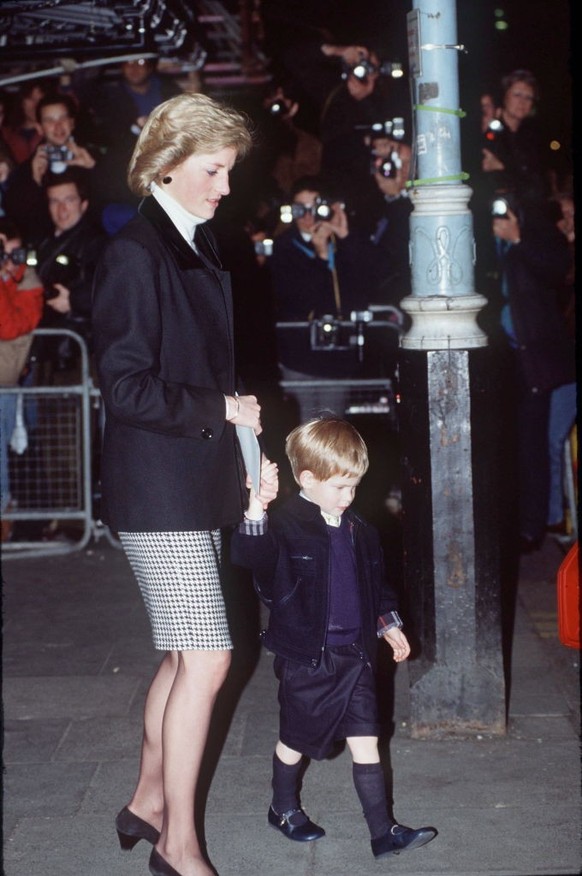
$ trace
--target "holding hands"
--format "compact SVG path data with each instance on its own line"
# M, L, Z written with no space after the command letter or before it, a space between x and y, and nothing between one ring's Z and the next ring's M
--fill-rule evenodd
M260 485L260 495L256 494L253 488L250 476L247 479L247 485L250 489L249 505L245 515L249 520L260 520L268 506L276 497L278 493L278 468L277 464L268 460L263 453L261 462Z

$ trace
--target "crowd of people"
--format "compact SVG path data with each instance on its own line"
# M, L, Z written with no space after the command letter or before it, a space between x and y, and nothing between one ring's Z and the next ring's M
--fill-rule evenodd
M340 46L326 43L306 47L298 75L314 84L318 123L308 122L289 82L267 85L261 94L239 100L254 129L255 150L242 169L234 171L231 201L212 222L224 261L233 278L237 354L244 377L255 389L284 380L322 382L323 389L308 399L300 391L295 395L300 419L323 407L341 408L345 396L331 387L332 378L394 377L398 339L409 318L398 309L401 299L410 293L408 184L412 154L410 114L400 82L384 74L376 53L364 46ZM476 285L489 301L482 321L503 362L513 363L516 390L507 408L516 411L523 509L520 532L524 549L540 544L547 525L558 531L566 525L555 498L542 522L550 491L550 470L559 478L558 446L572 427L575 407L572 330L562 343L563 316L574 309L572 222L569 242L559 231L563 204L573 205L571 180L552 177L535 117L540 88L532 71L515 69L502 80L499 97L488 91L481 96L480 114L466 143L477 249ZM157 71L155 59L128 59L115 71L88 78L26 81L17 91L0 93L0 213L13 223L26 251L34 252L46 299L38 326L74 328L91 347L91 289L94 269L104 242L136 215L139 199L127 187L127 166L139 133L153 108L184 89L174 79ZM370 309L385 309L394 324L383 339L384 353L350 335L346 342L318 347L307 324L314 320L346 321ZM73 364L70 344L45 341L34 349L48 378ZM540 310L527 307L528 319L520 322L518 302L533 294ZM502 197L509 205L509 219L491 216L491 208ZM524 349L543 374L533 379L524 368ZM260 351L252 339L260 333L263 338ZM536 522L526 519L536 506Z

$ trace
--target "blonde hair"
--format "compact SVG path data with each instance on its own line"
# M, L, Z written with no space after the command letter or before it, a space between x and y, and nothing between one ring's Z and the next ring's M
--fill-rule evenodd
M367 470L369 464L367 447L359 432L347 421L332 417L320 417L309 421L293 429L286 438L285 451L290 463L294 478L298 484L301 471L309 470L321 482L336 476L362 477Z
M160 181L162 177L195 153L213 153L228 147L235 148L238 159L242 158L250 151L253 141L250 121L247 116L205 95L196 93L182 93L160 104L152 110L138 138L128 168L128 186L133 193L142 197L149 194L152 181Z

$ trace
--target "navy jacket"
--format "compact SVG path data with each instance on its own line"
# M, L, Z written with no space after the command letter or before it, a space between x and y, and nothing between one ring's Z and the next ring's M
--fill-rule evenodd
M308 665L318 665L325 644L328 622L330 578L330 536L318 505L295 495L270 516L264 533L260 535L244 534L244 523L232 534L231 557L234 563L252 569L256 593L270 611L268 628L263 634L263 644L276 655ZM386 582L382 548L377 530L349 508L345 513L352 528L355 549L361 612L363 645L369 660L375 662L378 641L377 630L384 625L380 616L397 609L396 595Z
M207 530L235 524L242 518L244 489L234 426L226 421L225 394L233 395L236 387L235 379L232 310L229 275L220 268L208 231L201 225L197 234L200 256L191 249L153 197L144 200L139 216L129 222L107 246L95 275L93 313L94 344L100 387L107 410L101 464L103 521L116 531L174 531Z

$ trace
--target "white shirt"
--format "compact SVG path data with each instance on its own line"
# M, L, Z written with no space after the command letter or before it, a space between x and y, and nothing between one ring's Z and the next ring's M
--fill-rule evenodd
M152 195L168 215L177 229L191 247L196 251L193 241L196 226L203 223L208 220L196 216L188 211L171 196L154 182L152 182L150 188Z

